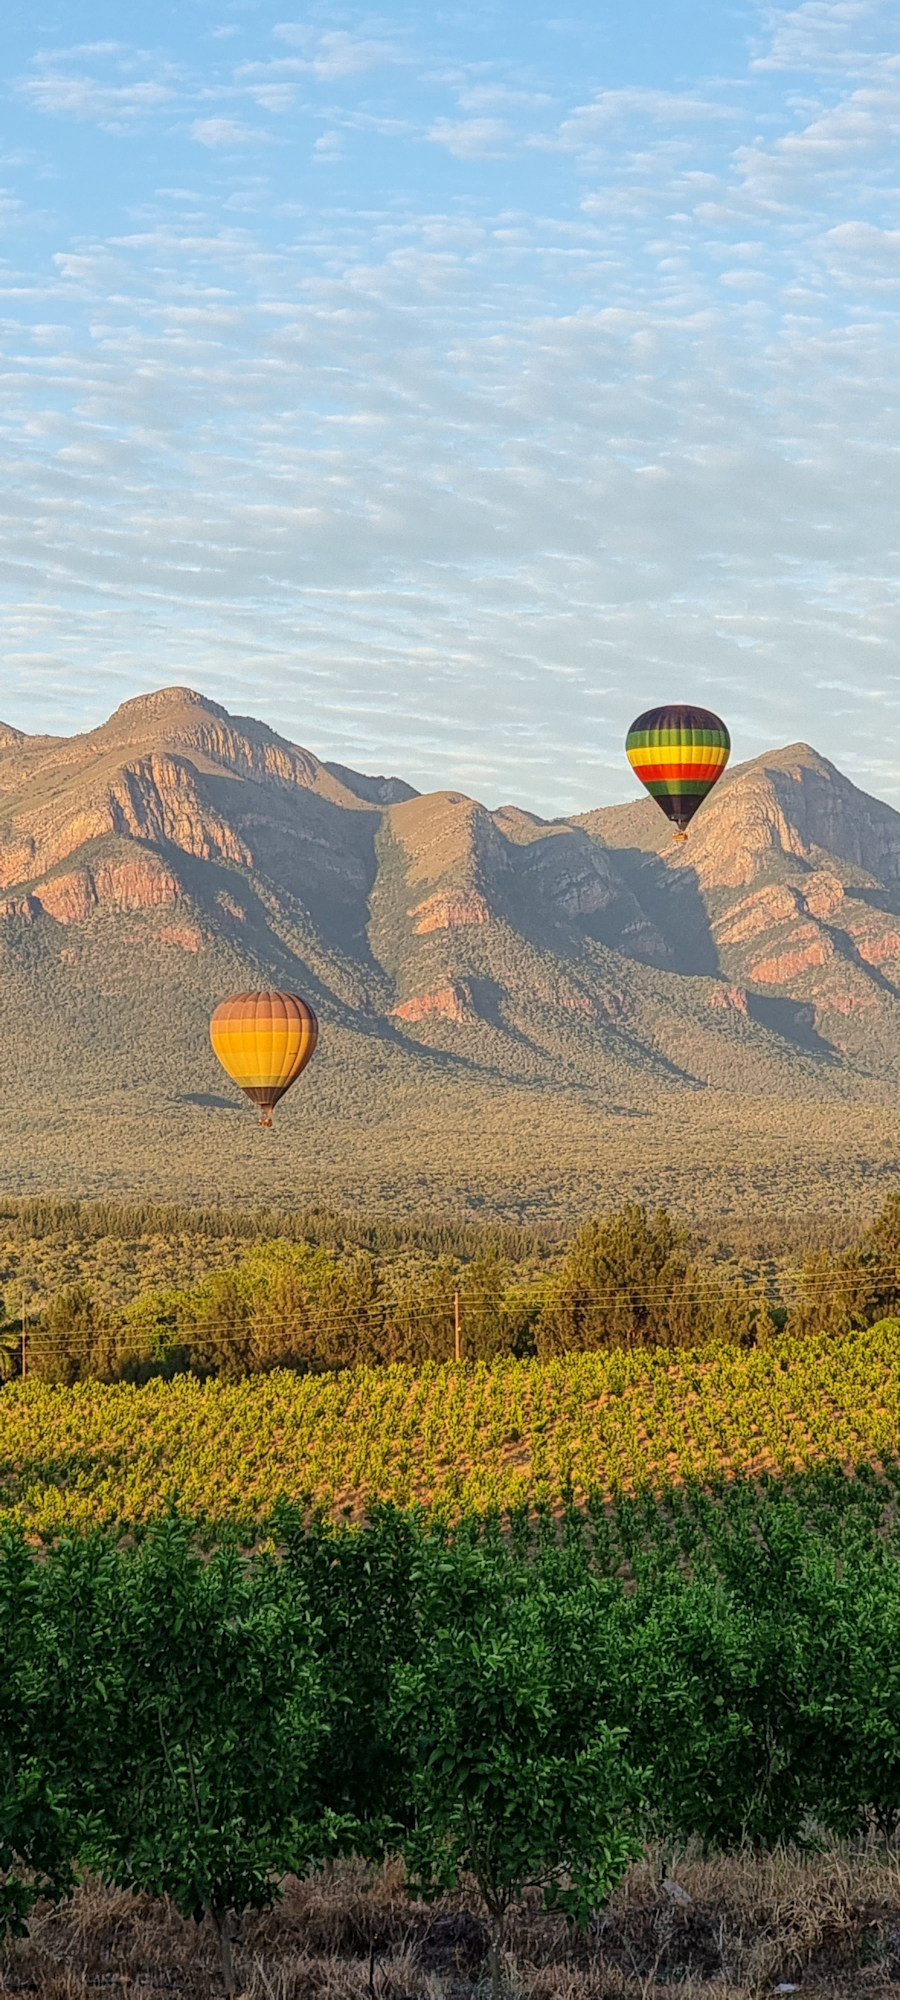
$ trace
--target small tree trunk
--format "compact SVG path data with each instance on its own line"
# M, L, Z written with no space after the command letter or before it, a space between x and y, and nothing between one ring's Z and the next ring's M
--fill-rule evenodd
M231 1932L230 1913L228 1909L218 1905L213 1905L209 1909L216 1935L225 1996L225 2000L235 2000L236 1986L231 1943Z
M489 1964L491 1984L492 2000L501 2000L504 1982L504 1941L505 1925L503 1915L497 1916L491 1915L489 1919Z

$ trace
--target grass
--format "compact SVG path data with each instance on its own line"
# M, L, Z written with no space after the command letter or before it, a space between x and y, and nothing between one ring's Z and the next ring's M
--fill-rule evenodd
M900 1982L900 1866L896 1856L865 1845L816 1853L702 1858L651 1853L634 1866L588 1934L573 1933L530 1898L510 1926L510 1990L524 2000L662 2000L674 1991L684 2000L756 2000L785 1984L819 2000L888 2000ZM486 1942L481 1923L464 1894L428 1906L408 1901L398 1863L375 1869L347 1860L302 1882L288 1878L281 1903L268 1916L245 1919L235 1957L245 2000L475 2000L482 1987ZM87 1883L68 1906L36 1915L28 1939L11 1944L0 1967L4 1992L34 1995L36 2000L82 2000L114 1992L124 2000L211 2000L218 1990L214 1941L207 1928L181 1919L170 1905Z

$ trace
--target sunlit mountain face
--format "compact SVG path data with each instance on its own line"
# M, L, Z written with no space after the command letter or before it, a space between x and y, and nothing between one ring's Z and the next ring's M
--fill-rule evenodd
M100 729L66 739L2 730L0 748L0 1074L5 1112L0 1168L5 1184L91 1192L136 1187L252 1199L315 1194L373 1202L419 1199L517 1209L582 1206L607 1187L661 1190L686 1203L733 1199L783 1200L786 1175L828 1173L838 1192L891 1171L893 1114L900 1078L900 813L860 790L808 745L791 745L728 771L680 843L651 799L548 821L512 804L493 811L453 788L422 795L397 776L363 776L187 689L172 688L125 703ZM228 991L272 984L302 992L321 1018L321 1046L267 1141L222 1076L208 1043L208 1014Z

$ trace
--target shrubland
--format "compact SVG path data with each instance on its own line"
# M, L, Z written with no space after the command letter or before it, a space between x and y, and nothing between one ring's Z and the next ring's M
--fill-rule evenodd
M650 1211L635 1202L585 1221L568 1244L535 1231L427 1217L419 1222L344 1217L321 1211L240 1215L25 1203L8 1216L4 1328L0 1334L0 1369L13 1376L23 1367L36 1379L70 1384L81 1379L141 1381L184 1373L228 1379L284 1368L305 1372L433 1361L453 1356L458 1318L463 1358L479 1361L646 1347L761 1346L785 1330L791 1339L848 1332L900 1313L900 1196L891 1195L876 1220L853 1240L803 1248L807 1231L785 1231L770 1254L757 1238L708 1239L679 1224L665 1209Z

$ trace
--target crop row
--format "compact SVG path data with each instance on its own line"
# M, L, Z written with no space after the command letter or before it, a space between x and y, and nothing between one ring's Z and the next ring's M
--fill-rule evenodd
M428 1504L449 1517L661 1491L764 1475L791 1476L820 1465L891 1464L900 1445L900 1345L896 1321L826 1341L774 1341L764 1348L714 1347L687 1353L648 1349L568 1355L548 1364L505 1359L492 1364L403 1366L304 1376L283 1372L232 1383L183 1377L133 1385L9 1383L0 1392L0 1518L38 1533L146 1520L176 1504L194 1518L264 1521L279 1498L302 1498L338 1516L361 1517L377 1502Z

